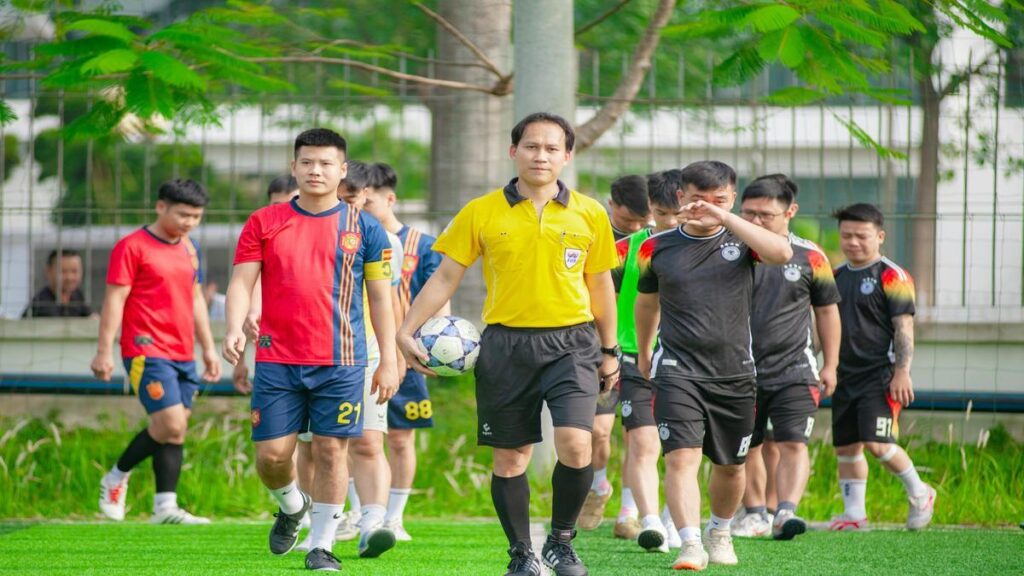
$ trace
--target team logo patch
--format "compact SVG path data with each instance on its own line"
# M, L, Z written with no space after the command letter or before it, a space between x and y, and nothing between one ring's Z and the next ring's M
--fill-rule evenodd
M141 346L149 345L153 344L153 338L147 335L136 335L133 340L136 345Z
M628 417L632 414L632 410L631 401L622 401L621 406L621 413L622 417Z
M164 389L160 381L154 380L146 385L146 389L147 393L152 400L159 401L164 397L165 393Z
M664 441L668 439L670 435L670 431L667 424L661 423L658 427L658 431L660 439Z
M418 264L419 256L412 254L406 254L403 260L402 271L403 275L408 275L414 272Z
M582 255L582 250L573 248L565 248L564 255L564 262L567 268L568 269L572 269L579 261Z
M261 413L260 409L251 409L251 422L254 429L259 426L261 422Z
M721 245L721 254L722 258L730 262L735 261L740 258L741 254L740 244L731 242Z
M345 254L355 254L359 247L361 239L361 235L355 232L347 231L342 234L339 240L339 247Z
M783 274L785 279L791 282L796 282L800 280L801 274L801 270L799 265L795 264L789 264L785 265Z
M491 426L487 423L483 423L481 429L481 434L485 436L489 436L492 435Z
M269 335L260 335L258 341L258 348L270 348L272 344L272 337Z
M860 293L865 296L869 295L873 293L875 289L877 281L873 278L868 277L862 280L860 287Z

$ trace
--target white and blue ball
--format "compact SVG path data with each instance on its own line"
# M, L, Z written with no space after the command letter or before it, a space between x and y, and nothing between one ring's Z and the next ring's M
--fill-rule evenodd
M472 323L462 318L454 316L444 316L430 319L413 335L419 347L429 358L425 365L441 376L458 376L473 369L480 352L480 334Z

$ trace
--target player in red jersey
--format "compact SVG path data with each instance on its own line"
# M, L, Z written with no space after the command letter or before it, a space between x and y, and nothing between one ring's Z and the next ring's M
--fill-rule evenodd
M194 516L177 506L176 489L182 466L183 448L191 406L200 384L195 368L193 332L198 337L203 350L204 381L217 381L221 376L221 366L210 330L206 305L201 288L200 254L197 243L187 236L201 221L209 197L201 185L191 180L176 179L162 184L158 193L156 221L119 240L111 253L96 356L90 366L96 378L109 382L113 371L113 340L120 324L121 328L121 353L131 386L149 415L149 425L135 436L115 465L102 479L99 507L106 516L114 520L123 520L125 513L125 499L129 476L133 468L148 457L152 457L156 486L152 521L156 523L192 524L209 523L208 519Z
M258 473L280 507L268 540L273 554L285 554L296 546L300 522L308 509L312 511L311 548L305 559L306 569L333 571L340 569L340 562L332 553L335 532L342 515L348 471L346 463L349 438L362 435L363 381L367 355L363 303L364 279L372 324L380 338L381 364L373 377L379 403L386 403L398 386L390 285L390 249L384 230L375 219L337 200L338 184L345 175L345 139L328 129L311 129L297 136L292 171L299 183L300 195L289 203L265 207L250 216L239 239L234 270L227 294L227 330L222 354L232 364L237 363L244 348L243 323L249 310L255 280L260 277L263 295L252 402L252 435L256 445ZM311 498L297 489L293 459L297 435L307 424L312 434L316 481Z

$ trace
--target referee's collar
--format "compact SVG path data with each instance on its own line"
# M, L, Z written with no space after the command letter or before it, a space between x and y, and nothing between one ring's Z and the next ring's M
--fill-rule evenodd
M514 177L504 188L503 191L505 198L511 207L513 207L517 204L527 199L526 197L520 194L517 187L518 177ZM554 200L565 207L568 207L571 195L569 190L561 180L557 180L558 190Z

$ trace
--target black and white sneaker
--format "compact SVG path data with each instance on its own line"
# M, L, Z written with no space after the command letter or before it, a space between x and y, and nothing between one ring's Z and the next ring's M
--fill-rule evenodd
M296 545L300 528L300 523L311 507L312 502L310 497L303 493L303 508L294 514L287 514L280 510L274 514L276 518L269 535L269 543L270 551L276 555L283 555L289 553Z
M545 566L553 570L557 576L588 576L588 571L576 553L571 542L575 535L575 530L554 530L548 537L542 549L542 560Z
M540 563L534 554L530 546L525 543L519 542L509 549L508 553L511 559L505 576L541 576L541 568Z
M334 571L336 572L341 570L341 564L338 558L333 555L333 553L322 548L314 548L308 552L305 558L305 566L308 570L319 571Z

